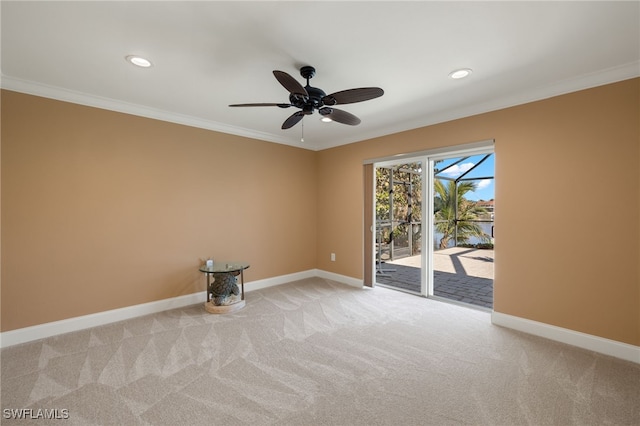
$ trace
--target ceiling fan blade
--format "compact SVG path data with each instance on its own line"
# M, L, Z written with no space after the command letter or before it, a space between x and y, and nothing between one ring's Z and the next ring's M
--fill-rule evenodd
M344 90L327 95L321 99L325 105L346 104L360 102L376 98L381 96L385 93L381 88L373 87L366 88L360 88Z
M361 123L361 120L356 116L352 114L342 110L327 107L323 107L318 110L319 113L324 116L329 118L334 121L344 124L351 125L357 125Z
M254 107L273 106L277 106L281 108L287 108L293 105L289 104L281 103L247 103L245 104L233 104L228 106L231 107Z
M301 111L297 111L285 120L281 128L284 129L288 129L292 127L296 124L303 118L305 114Z
M280 83L284 87L292 94L301 96L308 97L308 94L306 90L297 80L287 73L282 71L274 70L273 73L276 78Z

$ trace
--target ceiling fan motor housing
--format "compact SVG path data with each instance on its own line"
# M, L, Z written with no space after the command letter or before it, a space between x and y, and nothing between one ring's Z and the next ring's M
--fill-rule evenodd
M307 85L305 89L309 95L307 99L302 98L298 98L301 102L301 106L298 107L302 108L305 105L310 105L314 108L318 108L323 105L322 99L327 95L323 90ZM294 102L295 97L292 101L292 105L299 106Z
M307 97L302 96L293 93L289 96L291 104L301 109L304 114L309 114L313 113L314 109L317 109L323 106L323 98L327 95L324 91L318 88L313 87L309 85L309 79L315 76L316 71L314 67L310 66L304 66L300 68L300 75L308 81L304 88L309 96Z

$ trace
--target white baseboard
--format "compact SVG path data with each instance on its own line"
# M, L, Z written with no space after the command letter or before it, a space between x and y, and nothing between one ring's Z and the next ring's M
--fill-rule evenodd
M316 277L330 280L356 287L361 288L363 287L363 280L318 269L314 269L296 273L275 277L257 281L253 281L245 286L245 291L256 290L283 284L292 282L308 278Z
M4 332L0 333L0 347L5 347L53 336L57 335L112 323L159 312L195 304L206 300L206 291L151 302L80 316Z
M11 346L57 335L112 323L181 307L202 303L206 300L206 291L197 293L136 305L121 308L32 326L0 333L0 348ZM308 278L317 277L338 281L350 285L358 285L358 280L353 278L314 269L245 283L245 292L249 292Z
M330 272L322 270L315 270L315 276L321 278L339 282L352 286L360 288L364 287L363 286L363 280L350 277Z
M253 291L288 283L317 276L317 270L314 269L285 275L278 276L260 280L253 281L245 283L245 291L248 292Z
M206 300L206 291L196 293L82 316L81 316L0 333L0 348L11 346L57 335L112 323L168 310L196 304ZM492 316L492 323L497 325L568 344L637 363L640 363L640 347L587 334L493 311ZM317 269L304 271L245 283L245 291L249 292L314 277L335 281L359 288L363 287L363 280Z
M552 340L589 350L640 364L640 347L576 331L539 322L494 311L492 314L492 323L496 325L505 327Z

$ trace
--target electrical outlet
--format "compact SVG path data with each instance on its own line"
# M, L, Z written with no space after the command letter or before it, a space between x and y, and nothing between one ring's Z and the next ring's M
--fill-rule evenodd
M336 261L336 257L335 253L331 253L331 261Z

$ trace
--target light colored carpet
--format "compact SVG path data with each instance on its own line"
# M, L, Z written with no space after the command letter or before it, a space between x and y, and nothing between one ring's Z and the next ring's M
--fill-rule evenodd
M443 425L452 424L497 425L576 425L640 424L640 365L493 326L488 313L381 288L360 289L316 278L247 293L247 306L235 314L209 315L201 304L7 348L1 354L3 424L132 425ZM6 409L68 409L69 420L6 420Z

